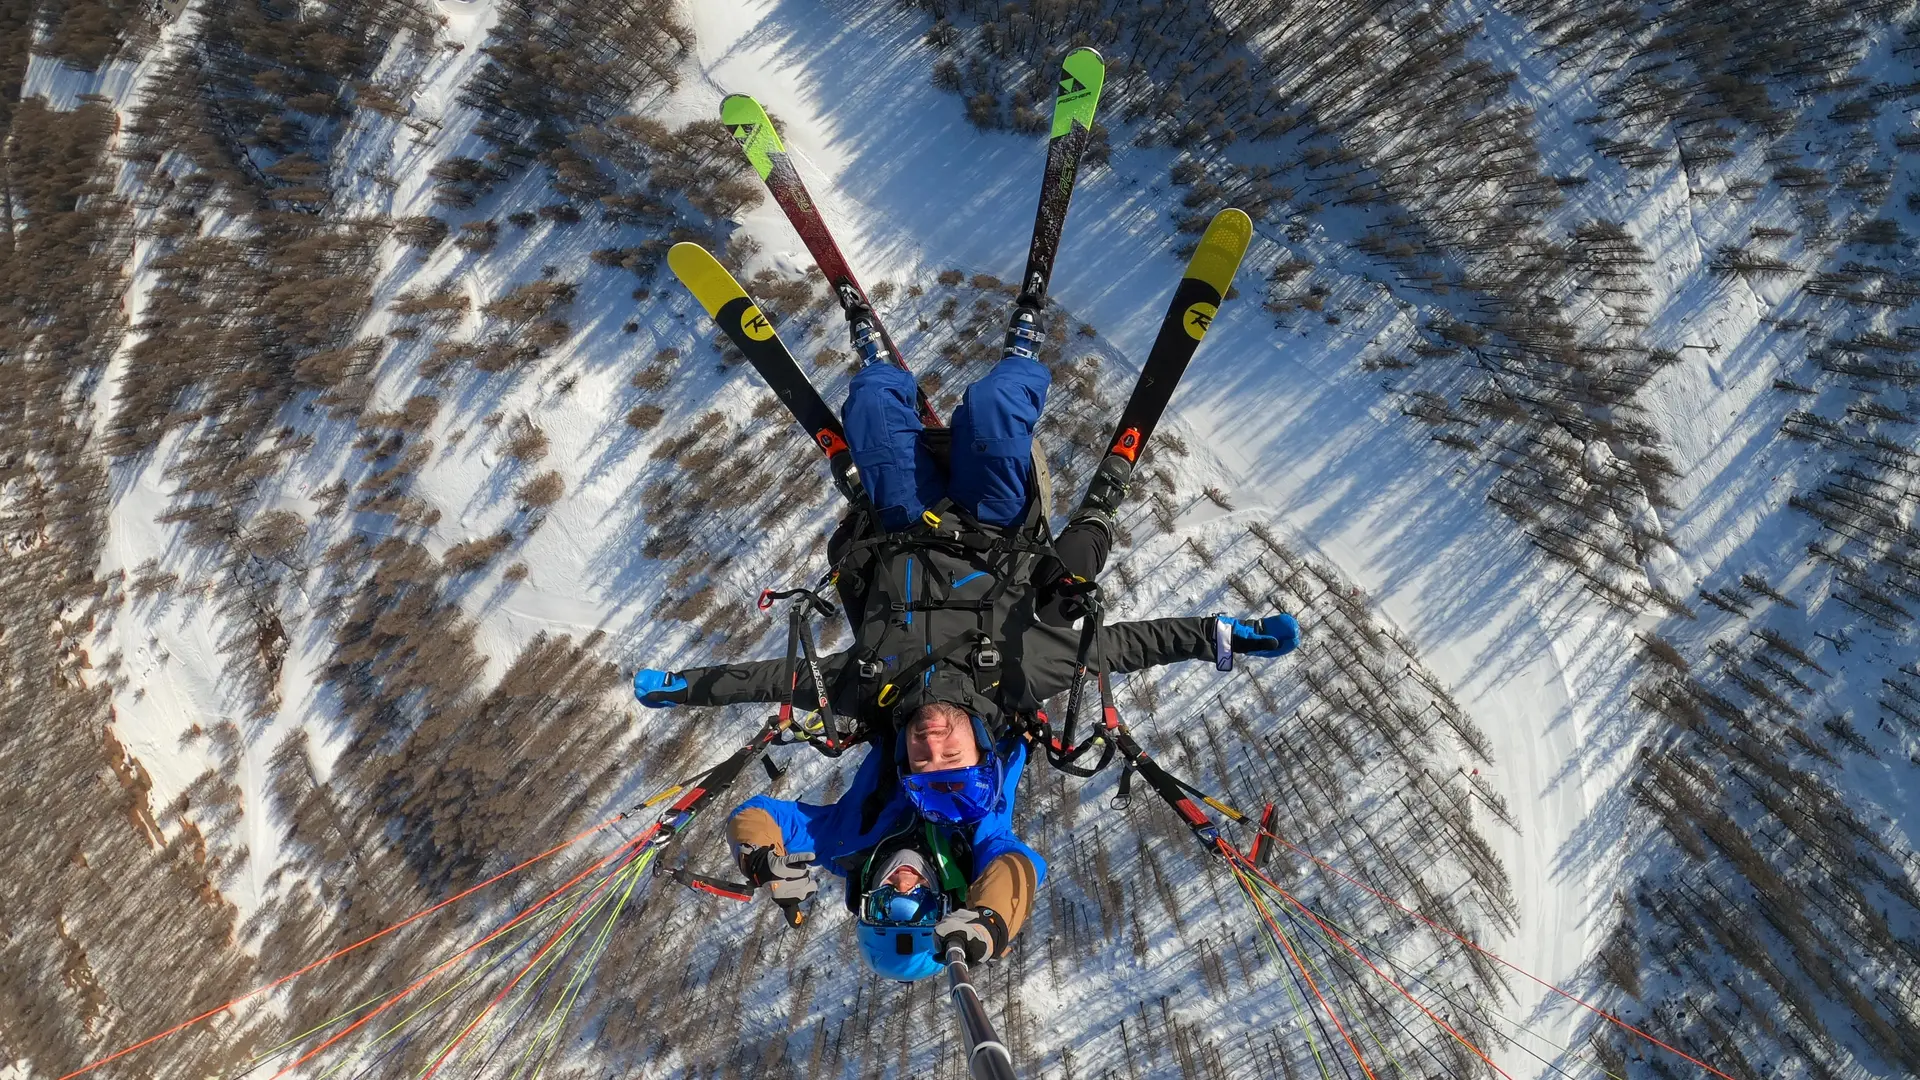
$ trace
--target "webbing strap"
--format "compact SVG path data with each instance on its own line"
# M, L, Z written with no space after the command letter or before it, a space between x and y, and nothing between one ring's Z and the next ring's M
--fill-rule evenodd
M971 647L991 647L991 639L983 633L975 632L958 634L940 647L923 655L905 667L888 682L882 686L876 697L876 703L883 707L889 707L898 701L903 687L933 668L938 663L948 659L965 648Z
M925 834L933 854L941 891L953 899L955 907L965 907L968 903L969 884L951 857L945 835L930 822L925 822Z
M763 611L779 599L790 599L786 655L787 691L775 718L781 732L796 741L808 741L824 755L836 757L858 741L858 726L850 716L843 725L833 711L810 624L806 618L809 607L830 617L838 611L833 604L812 590L803 587L784 591L764 590L757 604ZM793 715L799 690L799 679L802 663L806 667L814 692L814 705L824 737L811 736L804 726L793 724Z

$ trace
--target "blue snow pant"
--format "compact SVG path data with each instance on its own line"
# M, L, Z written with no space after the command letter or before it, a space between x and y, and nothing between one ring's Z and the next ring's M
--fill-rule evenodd
M842 416L851 453L886 531L901 531L920 519L923 512L946 497L984 523L1003 527L1020 521L1026 510L1033 476L1032 447L1035 428L1044 408L1050 382L1050 370L1035 360L1008 356L968 388L952 418L950 477L943 478L935 461L921 444L916 382L911 373L893 364L871 363L854 375Z

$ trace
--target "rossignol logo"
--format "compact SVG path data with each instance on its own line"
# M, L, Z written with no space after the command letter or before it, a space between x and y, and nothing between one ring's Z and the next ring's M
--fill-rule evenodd
M1082 82L1070 75L1060 81L1059 97L1063 99L1069 99L1086 93L1089 89Z
M1217 313L1217 305L1202 301L1191 304L1182 317L1182 324L1188 334L1196 341L1202 340L1208 331Z
M754 341L766 341L774 336L774 328L770 321L756 306L749 305L741 316L741 328L746 337Z

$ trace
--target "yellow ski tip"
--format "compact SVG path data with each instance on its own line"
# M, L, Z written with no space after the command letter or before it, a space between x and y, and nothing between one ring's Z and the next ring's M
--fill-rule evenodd
M1251 241L1253 229L1250 217L1240 209L1226 208L1214 216L1190 260L1185 276L1205 282L1224 297Z
M668 252L668 267L703 306L710 317L717 317L721 308L730 301L747 295L730 273L705 249L696 243L682 242L674 245Z

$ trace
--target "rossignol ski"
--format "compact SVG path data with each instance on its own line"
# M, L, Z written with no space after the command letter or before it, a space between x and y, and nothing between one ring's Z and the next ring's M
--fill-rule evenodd
M1111 519L1124 497L1137 461L1197 348L1210 327L1252 238L1252 222L1246 213L1229 207L1215 215L1192 255L1133 390L1117 424L1108 449L1075 516L1093 513Z
M884 326L836 242L818 206L804 184L773 123L762 105L750 95L729 95L721 105L721 119L741 146L748 160L803 241L833 291L849 321L851 338L865 360L876 359L877 348L883 348L892 362L907 369L907 362ZM923 389L918 393L918 407L923 423L936 428L943 425Z
M855 507L865 506L866 495L854 466L842 425L778 336L772 324L733 277L711 254L697 244L683 242L673 246L668 253L668 266L743 354L827 458L835 484Z

